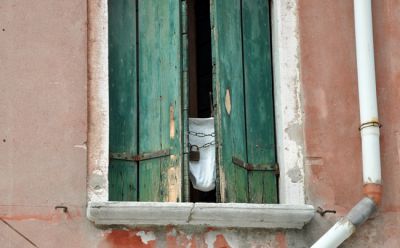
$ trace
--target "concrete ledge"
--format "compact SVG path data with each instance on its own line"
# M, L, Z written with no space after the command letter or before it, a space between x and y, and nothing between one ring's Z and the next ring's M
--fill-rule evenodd
M87 211L87 217L97 225L127 225L131 226L150 225L201 225L217 227L268 228L295 228L300 229L311 220L315 213L314 208L310 205L263 204L227 203L173 203L151 202L99 202L97 203L89 203Z

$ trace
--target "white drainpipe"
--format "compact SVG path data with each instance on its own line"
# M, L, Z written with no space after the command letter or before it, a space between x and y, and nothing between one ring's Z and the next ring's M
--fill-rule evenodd
M360 128L362 140L362 150L363 172L364 192L365 196L356 206L352 208L348 215L339 220L336 224L315 243L312 248L332 248L337 247L345 240L352 235L358 226L365 222L376 210L381 200L381 193L382 189L381 182L381 164L380 159L379 130L380 126L378 118L376 87L372 21L371 0L354 0L355 27L358 79L359 98L360 110L360 119L361 123Z

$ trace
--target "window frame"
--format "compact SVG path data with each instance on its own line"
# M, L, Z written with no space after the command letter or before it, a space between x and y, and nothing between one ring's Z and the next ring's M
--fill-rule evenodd
M304 117L301 96L300 58L300 48L297 2L292 0L271 0L271 10L274 86L275 116L277 151L277 160L280 166L279 195L279 204L231 204L230 211L238 212L245 212L241 207L253 209L250 205L268 209L279 208L279 212L286 213L299 211L300 222L304 224L303 220L306 215L309 222L315 209L311 206L305 204L304 174L304 150L303 123ZM88 134L88 182L87 186L88 218L96 222L93 212L103 206L117 206L108 201L108 162L109 158L108 144L109 140L108 133L109 128L108 97L108 18L107 1L88 0L88 7ZM218 212L222 211L228 206L224 203L210 204L209 207L199 204L199 209L210 208ZM154 206L165 208L169 204L180 209L179 204L184 208L184 204L192 204L191 211L195 208L194 203L153 203ZM124 205L126 209L133 208L132 202ZM111 218L109 223L118 223ZM257 227L272 227L265 224ZM298 222L292 227L299 228ZM235 223L227 226L237 226ZM281 227L286 228L291 225Z

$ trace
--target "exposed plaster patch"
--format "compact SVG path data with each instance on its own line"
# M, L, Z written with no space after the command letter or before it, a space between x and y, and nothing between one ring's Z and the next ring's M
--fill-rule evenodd
M207 244L207 248L214 248L214 242L216 241L216 237L218 234L218 233L214 231L209 231L211 232L207 232L205 236L205 243Z
M140 231L136 233L136 236L139 236L144 244L148 244L148 242L156 240L156 238L154 232L152 231L147 232L143 231Z
M296 166L292 168L287 172L288 177L290 178L292 183L296 183L300 182L303 178L301 171L299 167Z
M303 132L303 128L301 124L293 123L289 126L284 130L288 137L298 145L299 149L302 149L303 143L301 142L304 138Z
M80 149L87 150L87 146L85 143L81 145L74 145L74 148L79 148Z
M89 189L88 191L90 199L93 201L104 201L103 197L104 195L108 195L108 190L103 186L108 184L108 180L107 177L104 172L98 169L93 171L89 179L89 184L88 182Z
M229 232L224 234L224 237L226 241L229 245L232 248L240 247L238 246L239 242L239 237L236 232Z
M172 228L170 232L167 233L168 236L171 236L176 237L177 236L177 232L175 228Z
M293 204L305 203L303 171L304 169L304 148L303 125L304 115L303 111L302 92L300 70L300 46L298 20L298 1L287 0L272 1L272 30L274 82L275 110L278 162L280 166L281 176L279 186L280 203Z
M295 6L295 5L292 1L288 1L286 4L286 7L288 11L292 11Z
M103 171L99 170L94 170L92 173L91 184L95 185L98 184L104 183L104 175L105 173Z
M293 110L294 112L294 117L291 121L291 124L295 125L296 124L302 124L303 120L302 100L301 95L301 90L299 70L300 71L298 58L296 58L297 62L296 63L296 69L297 67L296 75L293 76L292 81L297 83L293 83L292 93L292 97L294 100ZM297 46L296 50L300 49Z

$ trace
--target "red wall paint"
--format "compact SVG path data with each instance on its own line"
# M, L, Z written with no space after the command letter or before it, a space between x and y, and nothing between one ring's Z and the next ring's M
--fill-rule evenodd
M277 243L277 248L285 248L289 247L287 245L285 234L282 232L278 232L276 233L276 237L275 239Z
M216 239L214 243L214 247L217 248L231 248L227 242L223 235L219 234L216 237Z
M116 229L107 234L106 235L104 242L99 245L99 247L103 247L104 248L108 247L117 248L149 248L156 247L156 241L149 241L147 244L143 243L141 238L138 234L137 236L138 231L122 230L118 230Z

